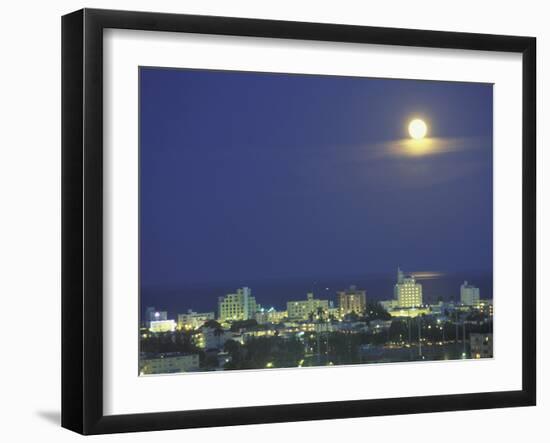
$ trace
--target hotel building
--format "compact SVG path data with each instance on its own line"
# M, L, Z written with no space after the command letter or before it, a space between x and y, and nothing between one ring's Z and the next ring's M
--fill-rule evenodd
M315 316L319 311L320 308L326 316L329 309L329 300L314 299L314 294L311 292L307 294L306 300L292 301L287 302L287 310L289 319L298 320L308 320L311 314Z
M397 282L394 287L394 297L397 301L397 305L402 308L412 308L422 306L422 285L416 282L414 276L405 276L401 269L398 266L397 275Z
M353 312L357 314L360 314L364 312L366 308L366 291L357 289L356 286L349 286L351 287L347 290L337 292L338 305L341 315L349 314Z
M469 284L466 280L460 287L460 299L462 304L469 306L474 306L478 304L480 299L480 293L479 288Z
M277 311L272 307L268 309L261 308L257 311L255 318L259 324L274 323L280 323L289 316L288 315L287 311Z
M221 321L230 321L254 319L256 314L257 306L255 299L251 294L251 291L249 287L238 288L236 293L228 294L224 297L219 297L218 302L218 319Z
M188 330L196 329L203 325L206 321L215 319L215 313L213 312L198 313L190 310L185 314L179 314L178 319L177 326L179 330L185 329Z
M237 341L239 340L234 337L237 335L228 330L218 329L207 327L202 327L198 330L199 332L192 335L192 340L195 345L200 348L205 349L222 349L226 341L233 339Z

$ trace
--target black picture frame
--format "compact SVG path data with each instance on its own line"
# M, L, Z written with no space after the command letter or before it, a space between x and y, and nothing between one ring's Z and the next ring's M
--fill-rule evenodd
M402 29L174 14L83 9L64 16L62 20L62 426L82 434L95 434L294 421L525 406L536 405L536 38ZM509 52L522 54L523 73L522 122L523 185L522 330L522 390L512 391L313 403L106 416L103 412L102 270L103 266L103 147L103 30L108 28L310 40Z

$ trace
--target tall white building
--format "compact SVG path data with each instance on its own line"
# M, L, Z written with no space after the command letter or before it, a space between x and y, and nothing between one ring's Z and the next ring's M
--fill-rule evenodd
M474 306L478 304L480 299L480 295L479 288L469 284L466 280L460 287L460 300L463 305Z
M402 308L412 308L421 306L423 301L422 298L422 285L416 281L413 275L406 276L398 266L397 273L397 282L394 287L394 299L397 300L397 305Z
M220 321L237 320L245 320L254 319L256 314L257 306L255 299L251 294L251 291L249 287L238 288L236 293L227 294L225 297L219 297L218 302L218 317Z

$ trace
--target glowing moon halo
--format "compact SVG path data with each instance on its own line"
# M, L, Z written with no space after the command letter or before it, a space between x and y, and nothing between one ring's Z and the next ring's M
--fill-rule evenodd
M413 119L409 124L408 128L409 134L413 139L418 140L422 139L426 136L427 132L427 126L425 122L423 120L419 119Z

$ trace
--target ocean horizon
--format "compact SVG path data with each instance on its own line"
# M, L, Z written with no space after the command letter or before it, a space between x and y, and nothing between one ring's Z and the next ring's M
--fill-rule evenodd
M393 289L397 276L393 274L340 277L322 279L308 278L280 279L268 279L245 281L234 281L192 284L175 288L141 288L140 299L140 309L142 318L146 307L153 306L158 310L167 311L170 318L176 318L177 314L186 312L190 309L197 312L216 312L218 297L235 292L237 288L245 286L249 287L258 304L265 308L273 307L278 310L285 310L287 301L306 299L307 292L313 292L316 298L327 299L337 305L337 292L348 288L353 285L360 289L366 290L367 301L379 301L393 298ZM480 298L493 299L493 273L488 271L463 271L450 273L432 273L412 272L413 275L417 274L417 281L423 285L423 303L434 303L441 299L447 301L456 301L460 299L460 286L465 280L480 289Z

